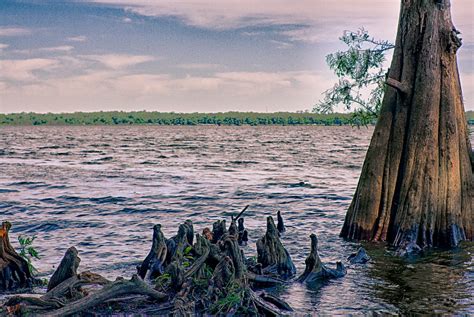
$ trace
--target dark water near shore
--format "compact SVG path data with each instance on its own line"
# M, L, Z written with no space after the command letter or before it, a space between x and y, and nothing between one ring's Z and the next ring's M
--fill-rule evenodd
M14 224L12 237L22 234L38 236L35 242L42 258L34 263L43 274L51 274L68 247L77 246L82 259L80 270L90 269L112 278L120 275L128 277L135 272L135 267L146 255L150 247L153 223L161 223L166 237L174 235L180 222L191 218L199 232L217 219L237 213L247 204L251 206L246 213L246 225L250 231L251 244L246 251L247 257L255 254L255 240L264 233L266 216L281 210L288 229L282 239L301 274L309 248L309 233L316 232L319 238L322 259L332 265L355 251L358 245L344 241L338 237L345 213L355 189L372 130L346 127L162 127L133 126L125 127L0 127L0 212L2 220L9 220ZM368 312L474 314L474 244L465 244L453 251L437 251L420 258L405 259L393 258L380 246L366 246L374 261L366 265L349 266L347 277L327 282L314 290L297 284L276 291L299 312L315 312L333 314Z

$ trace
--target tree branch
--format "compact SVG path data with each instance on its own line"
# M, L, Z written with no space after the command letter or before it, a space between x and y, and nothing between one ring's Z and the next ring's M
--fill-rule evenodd
M407 94L408 92L408 88L402 83L392 78L387 78L386 83L389 86L395 89L401 93L403 94Z

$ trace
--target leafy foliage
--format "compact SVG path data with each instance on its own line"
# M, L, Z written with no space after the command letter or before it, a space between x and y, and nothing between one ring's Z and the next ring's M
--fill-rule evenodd
M35 247L34 248L33 243L36 238L36 236L29 237L27 236L21 235L19 236L18 237L18 241L20 245L20 250L19 255L24 258L27 262L31 273L35 274L39 271L33 266L32 261L34 259L39 259L39 254Z
M340 51L327 55L326 60L328 65L334 72L338 76L339 80L335 85L324 93L324 99L317 104L313 110L315 113L332 113L336 107L342 105L346 110L353 111L351 123L358 125L366 125L374 121L377 117L381 107L385 86L384 84L387 70L384 68L385 54L395 46L389 42L372 38L365 29L360 29L356 32L346 31L340 39L349 48L345 51Z

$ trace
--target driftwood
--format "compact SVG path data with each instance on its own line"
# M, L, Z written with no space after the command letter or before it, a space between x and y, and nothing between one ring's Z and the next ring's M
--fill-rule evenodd
M284 247L279 238L278 231L271 216L267 218L267 230L265 235L257 241L257 261L262 264L264 271L276 274L283 278L287 278L291 277L296 273L296 269L287 250Z
M30 288L35 281L29 267L27 261L18 254L10 244L9 235L9 231L11 227L11 223L7 222L3 222L0 229L0 291L10 291L21 288Z
M5 306L16 312L28 313L33 311L35 312L56 309L63 307L70 301L77 300L84 297L85 293L82 289L82 287L96 285L106 285L112 282L97 274L86 271L77 275L70 277L39 298L35 297L17 296L10 297L5 304Z
M289 311L293 311L293 309L285 302L273 295L269 294L265 292L262 292L260 295L261 298L277 307L282 310Z
M138 275L134 275L130 280L118 279L114 282L106 286L99 291L74 302L70 303L62 308L53 311L47 314L52 317L69 315L77 313L98 305L109 299L125 295L134 294L146 295L157 301L165 301L168 297L168 296L153 289L144 282Z
M304 282L308 284L316 283L326 279L337 278L344 276L346 274L346 270L341 262L337 262L337 268L333 269L327 268L322 262L318 253L318 242L317 238L315 234L310 234L311 244L311 248L309 256L306 258L305 263L306 267L304 273L296 279L300 282Z
M246 206L245 206L243 210L236 216L235 220L238 220L243 214L250 206L248 205Z

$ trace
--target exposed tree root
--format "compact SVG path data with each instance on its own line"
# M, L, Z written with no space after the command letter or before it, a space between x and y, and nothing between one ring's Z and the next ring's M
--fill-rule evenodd
M97 292L70 303L61 308L48 313L48 316L62 316L74 314L96 306L110 299L125 295L136 294L145 295L160 302L168 299L168 296L153 289L141 279L138 275L134 275L130 280L118 279L114 282L105 286L104 288Z

